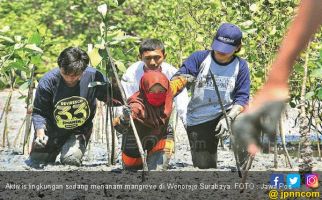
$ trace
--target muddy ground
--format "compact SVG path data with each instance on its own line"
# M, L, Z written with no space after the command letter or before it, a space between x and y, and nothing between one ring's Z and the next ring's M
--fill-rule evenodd
M22 99L18 99L21 95L19 92L15 91L12 98L11 110L10 110L8 118L9 135L11 148L2 148L2 136L4 124L4 118L0 125L0 170L6 171L37 170L29 166L25 162L28 157L29 156L21 155L22 150L21 146L17 147L12 147L15 138L26 114L25 103ZM108 171L121 168L120 159L120 151L117 151L118 158L115 166L107 166L107 145L100 139L93 139L90 145L90 150L86 152L84 159L83 165L79 167L66 166L60 165L59 160L53 165L44 166L41 170L47 170L49 171L64 170L95 171L100 170ZM199 169L193 167L191 159L190 149L187 136L184 128L179 119L179 122L176 134L176 148L175 153L170 162L170 170L189 171L198 171ZM230 170L235 166L232 152L226 147L224 149L219 147L218 164L218 170ZM252 170L259 171L273 170L273 154L258 154L255 159L252 166ZM296 136L298 129L294 124L294 120L297 114L294 110L288 112L288 118L285 129L288 135ZM9 91L0 91L0 110L2 114L2 111ZM279 165L277 170L285 170L285 159L284 155L278 155L278 161ZM322 170L322 162L315 158L314 161L315 168ZM294 166L293 170L297 170L297 157L291 156L292 162ZM312 134L312 138L317 137Z
M13 147L13 141L16 136L26 114L25 103L22 99L18 99L20 95L16 90L13 95L11 109L8 117L9 135L11 147L2 148L2 136L4 124L4 118L0 125L0 171L76 171L99 171L118 172L122 170L120 159L120 150L117 151L117 156L116 165L108 165L107 160L107 148L105 143L102 143L102 139L98 139L90 143L90 150L88 148L83 160L83 164L79 167L63 165L59 163L59 156L54 164L36 166L29 163L27 155L21 155L22 151L21 146ZM191 155L189 149L189 145L186 133L182 123L179 123L176 134L176 144L175 153L170 162L169 171L210 171L216 173L223 171L228 172L235 171L235 162L232 151L229 151L227 147L218 149L218 169L201 170L192 166ZM274 169L274 154L262 154L257 155L252 165L251 171L298 171L298 159L291 155L291 161L294 169L285 166L285 159L284 155L278 155L278 168ZM294 127L294 120L298 112L292 110L288 112L288 119L285 128L288 134L296 135L298 131L297 127ZM0 91L0 114L1 114L9 91ZM322 162L315 157L313 161L314 163L314 170L322 171Z

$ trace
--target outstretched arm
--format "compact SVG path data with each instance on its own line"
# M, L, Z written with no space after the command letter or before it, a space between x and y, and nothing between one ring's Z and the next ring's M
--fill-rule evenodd
M257 138L261 131L272 133L277 125L277 121L280 116L284 106L283 102L288 98L288 85L287 81L297 57L304 48L306 47L312 36L319 28L322 22L322 0L302 0L299 6L298 14L297 14L288 30L273 64L267 80L262 89L255 95L252 106L247 109L245 113L233 124L233 130L240 139L242 141L248 144L248 152L254 155L259 150L256 144L258 142Z
M306 47L312 36L319 28L322 22L322 0L302 0L299 6L298 14L297 14L288 30L287 34L283 40L282 44L279 50L275 60L272 65L267 81L261 90L255 95L254 100L252 106L249 110L250 111L256 110L266 102L270 101L279 100L284 100L288 98L288 78L291 72L296 59L302 50Z
M175 96L181 92L184 88L186 85L188 81L186 80L188 79L182 76L177 76L173 78L174 79L170 81L170 86L173 93L173 96Z

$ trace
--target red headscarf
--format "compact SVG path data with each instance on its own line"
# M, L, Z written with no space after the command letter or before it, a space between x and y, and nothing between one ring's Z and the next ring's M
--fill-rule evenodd
M149 70L144 73L141 79L140 83L140 87L139 91L135 93L128 99L128 103L132 110L132 117L136 120L142 123L146 126L153 128L158 128L161 126L166 124L170 117L172 111L173 95L171 90L170 83L166 76L160 71L155 71ZM166 89L166 97L164 105L159 107L155 107L149 104L146 98L146 94L150 89L153 86L158 83Z

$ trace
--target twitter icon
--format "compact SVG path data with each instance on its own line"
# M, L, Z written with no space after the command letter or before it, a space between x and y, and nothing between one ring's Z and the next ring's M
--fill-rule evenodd
M288 174L287 177L287 186L289 189L293 189L300 188L301 182L301 178L299 174Z

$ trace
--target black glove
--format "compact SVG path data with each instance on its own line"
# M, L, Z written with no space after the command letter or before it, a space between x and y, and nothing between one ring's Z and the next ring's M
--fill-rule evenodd
M123 106L122 111L123 115L122 113L122 116L120 116L120 120L122 124L127 125L129 124L131 113L132 112L130 107L128 106Z

